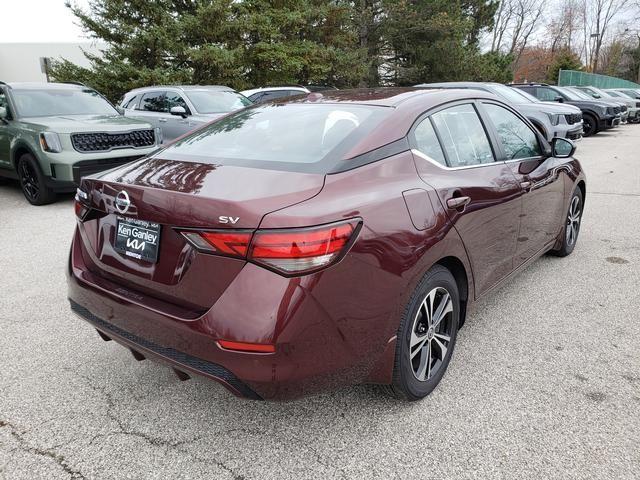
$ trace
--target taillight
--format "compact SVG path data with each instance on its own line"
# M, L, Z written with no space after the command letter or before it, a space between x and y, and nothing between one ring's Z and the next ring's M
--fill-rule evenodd
M338 261L346 251L358 224L357 220L340 223L305 229L260 230L256 233L252 242L249 258L254 262L276 270L286 275L292 275L312 272L326 267Z
M360 224L359 218L347 221L307 228L263 230L251 231L226 230L206 231L184 231L180 232L191 245L201 252L238 258L245 258L250 261L276 271L286 276L300 275L317 271L337 262L344 256L354 239Z
M185 231L181 232L186 239L199 250L207 253L240 258L245 258L247 253L252 234L252 231L235 231L231 230L225 231L217 230L219 231Z
M75 213L78 219L83 220L86 216L90 209L86 204L89 197L87 193L78 188L76 192L75 200L74 201L74 205Z

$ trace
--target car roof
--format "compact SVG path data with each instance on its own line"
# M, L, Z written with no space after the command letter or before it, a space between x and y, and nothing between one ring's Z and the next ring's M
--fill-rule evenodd
M454 82L448 82L426 83L415 85L416 88L476 88L481 88L494 85L502 85L495 82L481 82L459 81Z
M278 100L277 103L345 103L376 106L393 107L399 107L403 104L410 106L415 103L419 103L425 109L435 106L445 101L451 101L456 99L477 98L483 98L498 99L498 97L488 92L469 89L426 89L411 87L383 87L379 88L341 90L310 93L304 96L297 96Z
M201 90L224 91L236 91L232 88L227 86L219 85L155 85L149 86L136 88L129 91L128 93L136 92L137 93L154 90L165 89L175 89L185 91Z
M285 91L289 90L298 91L302 93L308 93L311 91L304 86L296 85L291 85L289 86L266 86L243 90L244 91L240 92L247 96L252 95L256 93L268 91Z
M12 88L30 90L55 89L83 89L92 88L78 83L39 82L8 82L4 84Z

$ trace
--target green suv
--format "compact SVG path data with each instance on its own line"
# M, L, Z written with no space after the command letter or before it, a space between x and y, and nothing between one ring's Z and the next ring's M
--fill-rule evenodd
M0 83L0 176L18 179L27 200L36 206L54 202L57 193L75 191L81 177L119 166L154 152L162 142L160 129L154 129L149 123L122 116L101 94L83 85L54 83Z

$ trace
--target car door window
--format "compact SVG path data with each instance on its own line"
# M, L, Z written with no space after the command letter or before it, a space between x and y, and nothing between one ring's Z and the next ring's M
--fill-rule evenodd
M512 112L505 108L494 104L483 104L496 129L506 155L506 160L522 159L526 158L537 157L541 155L541 151L536 134L530 129L528 125Z
M138 107L138 111L139 110L154 112L168 112L167 104L165 94L165 92L151 92L144 94Z
M140 95L136 95L133 97L127 102L125 104L123 107L127 109L133 109L137 107L138 102L140 99Z
M167 92L165 99L166 106L168 111L172 108L178 106L183 107L188 114L191 112L186 102L180 94L175 92Z
M555 101L556 98L560 96L561 95L552 89L544 87L537 87L537 96L540 100L545 101Z
M414 130L414 136L416 147L419 151L441 165L447 166L444 154L432 124L430 118L425 118Z
M432 115L434 125L437 130L447 156L447 160L450 167L463 167L491 163L495 161L489 140L475 108L470 104L463 104L440 111Z

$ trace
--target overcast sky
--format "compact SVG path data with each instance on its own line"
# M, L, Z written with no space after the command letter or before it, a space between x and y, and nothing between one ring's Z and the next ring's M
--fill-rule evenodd
M91 41L84 36L82 31L75 23L75 18L69 9L65 7L65 0L3 0L1 10L2 25L0 29L0 43L5 42L85 42ZM72 2L84 7L88 4L88 0L74 0Z

